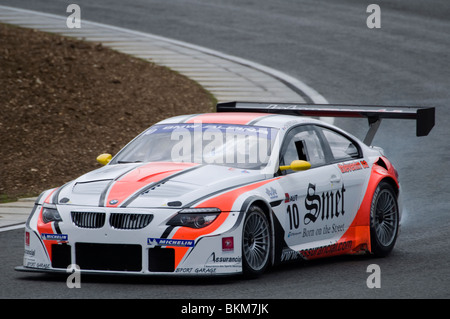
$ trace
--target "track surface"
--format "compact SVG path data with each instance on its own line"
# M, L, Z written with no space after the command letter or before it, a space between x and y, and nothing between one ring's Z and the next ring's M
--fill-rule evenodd
M276 268L258 280L244 281L239 278L203 280L194 279L82 277L82 289L67 289L65 277L17 273L12 268L22 263L23 243L22 231L14 230L0 233L0 298L283 298L450 298L450 292L450 207L450 175L447 171L450 155L448 144L450 133L448 126L450 95L450 6L447 0L413 0L381 1L381 29L369 29L366 25L366 7L374 1L346 0L279 0L181 0L161 1L139 0L127 1L113 0L75 1L82 7L81 18L147 32L189 42L251 60L285 72L302 80L326 97L330 103L413 105L436 106L436 126L428 137L417 139L413 122L384 121L373 143L383 148L398 167L404 192L405 216L396 249L389 258L375 259L360 256L334 258ZM56 0L1 0L0 4L64 15L69 2ZM367 284L367 266L374 263L381 267L381 288L368 289ZM366 121L340 120L335 123L360 137L365 134Z

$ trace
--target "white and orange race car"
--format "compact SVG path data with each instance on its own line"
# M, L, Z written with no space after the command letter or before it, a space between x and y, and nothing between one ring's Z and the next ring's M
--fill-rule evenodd
M249 276L259 276L270 266L289 261L365 252L380 256L388 255L396 243L401 215L401 191L397 172L380 148L369 146L382 118L416 119L418 136L427 135L434 125L434 108L229 102L217 104L217 113L179 116L159 122L136 137L115 156L103 153L97 160L106 165L58 188L43 192L37 200L25 227L25 249L23 265L15 268L20 271L64 272L75 265L83 273L162 275L210 275L242 273ZM369 119L370 128L364 142L336 127L310 116L365 117Z

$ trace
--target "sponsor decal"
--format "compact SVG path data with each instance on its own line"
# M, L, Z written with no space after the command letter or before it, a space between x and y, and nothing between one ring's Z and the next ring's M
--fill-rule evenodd
M42 239L45 240L50 240L67 241L68 239L68 235L66 234L54 234L42 233L41 236Z
M25 249L24 252L24 254L28 256L33 257L35 256L36 252L34 249Z
M222 251L234 251L234 238L232 237L226 237L222 238Z
M299 253L305 258L320 257L330 255L351 249L352 245L352 241L344 241L346 242L341 242L329 245L319 247L310 249L302 250Z
M287 203L297 201L298 195L289 195L289 193L285 193L285 198L284 202Z
M314 229L304 228L302 230L296 231L295 232L291 231L289 232L287 237L296 236L300 236L304 238L306 237L310 237L324 235L337 233L342 232L342 234L345 230L345 223L344 223L337 225L333 223L331 227L328 225L323 226L323 229L322 227Z
M148 245L161 246L167 246L188 247L192 247L195 245L195 241L193 240L172 239L160 238L147 238L147 243Z
M349 163L338 164L338 167L342 173L347 173L369 168L369 167L368 163L364 160L360 161L356 161Z
M188 268L177 268L175 271L175 273L187 273L206 274L210 274L215 273L217 272L217 268L213 267L209 267L207 268L203 267L199 267L195 268L192 267Z
M302 258L302 256L300 253L300 252L293 250L289 248L284 248L281 255L281 262L297 260Z
M34 268L48 269L52 266L48 263L38 263L34 261L27 261L25 265L25 267Z
M344 199L346 190L344 184L340 188L329 191L321 192L317 192L315 184L309 183L306 196L303 204L297 201L297 195L293 195L285 194L286 211L288 216L289 228L287 235L288 238L292 236L311 237L341 232L345 232L345 224L343 223L329 225L325 225L315 229L303 227L300 226L307 226L311 227L315 224L317 220L327 222L334 220L338 221L345 214L344 205Z
M269 188L266 188L266 194L271 198L269 199L274 199L278 198L277 190L272 187Z
M337 190L333 193L333 191L329 192L324 192L320 194L316 194L316 185L310 183L308 186L307 195L305 201L305 207L308 211L304 217L304 224L307 225L311 222L314 223L320 216L322 220L335 217L337 218L340 216L345 214L344 207L344 194L346 190L343 184L342 188Z
M195 273L200 274L207 274L216 273L217 269L218 268L195 268Z
M177 268L175 271L175 273L192 273L194 268L190 267L191 268Z
M30 245L30 234L27 230L25 233L25 245L28 246Z
M220 263L218 264L225 263L239 263L242 261L242 257L238 256L234 257L235 256L225 257L216 257L216 255L214 251L208 258L206 261L205 266L206 266L209 264L215 264Z

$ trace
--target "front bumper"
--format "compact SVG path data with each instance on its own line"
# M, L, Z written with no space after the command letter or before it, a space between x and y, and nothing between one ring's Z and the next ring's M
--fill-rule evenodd
M240 223L243 217L237 212L222 212L219 219L203 229L193 230L180 227L167 226L167 222L178 210L168 209L102 208L90 208L59 204L58 209L63 221L44 224L42 218L42 205L37 205L35 212L29 219L25 228L25 248L23 266L16 267L16 271L66 273L75 267L82 273L99 274L147 275L207 275L236 274L242 272L241 241L242 231ZM140 229L121 229L111 226L111 217L115 214L152 215L151 223ZM92 219L85 217L84 226L88 225L92 228L82 227L74 221L73 212L84 213ZM104 224L99 227L91 213L104 213Z

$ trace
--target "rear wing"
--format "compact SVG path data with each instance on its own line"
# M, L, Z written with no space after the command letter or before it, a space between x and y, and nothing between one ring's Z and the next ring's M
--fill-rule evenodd
M435 107L429 107L390 106L362 105L335 105L329 104L275 103L251 102L227 102L217 104L217 112L261 112L303 116L332 117L367 118L369 123L369 130L364 140L365 144L370 145L377 131L382 119L408 119L416 121L416 136L427 136L435 124Z

